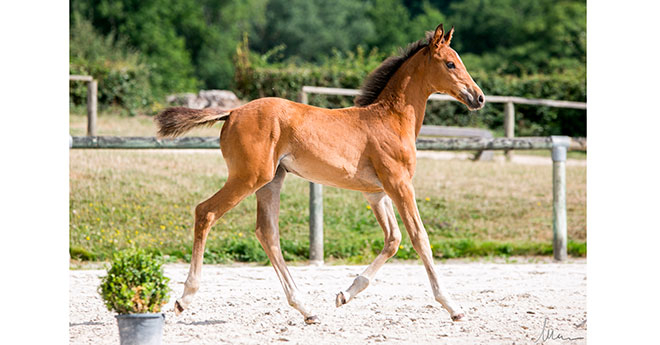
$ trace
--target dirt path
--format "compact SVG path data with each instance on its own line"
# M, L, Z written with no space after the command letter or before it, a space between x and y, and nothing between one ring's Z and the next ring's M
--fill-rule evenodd
M177 318L172 311L173 300L182 292L188 265L167 265L165 270L173 290L173 297L166 307L166 322L164 330L164 344L363 344L370 343L413 344L534 344L544 328L544 323L547 317L545 329L565 338L584 338L576 340L546 340L545 344L586 344L586 260L573 260L569 263L504 263L456 262L436 264L446 286L467 314L467 321L453 323L439 303L434 301L423 266L414 264L387 263L370 286L351 302L339 309L334 306L335 293L349 286L353 279L366 266L289 267L299 287L307 295L322 323L318 325L305 325L302 316L288 305L272 267L205 265L202 286L192 306ZM106 310L96 290L104 270L71 270L70 275L70 340L72 344L119 344L115 315Z

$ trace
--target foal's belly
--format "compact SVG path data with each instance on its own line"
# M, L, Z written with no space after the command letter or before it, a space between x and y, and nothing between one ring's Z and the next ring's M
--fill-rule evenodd
M280 165L284 167L287 171L312 182L335 187L366 192L377 192L382 191L382 185L373 168L366 160L359 160L355 162L350 161L337 156L331 157L315 157L311 155L300 154L296 155L292 153L283 156L280 160Z

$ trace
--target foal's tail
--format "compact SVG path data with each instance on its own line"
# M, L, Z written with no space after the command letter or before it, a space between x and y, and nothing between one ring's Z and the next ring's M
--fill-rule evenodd
M159 114L155 116L155 121L158 127L158 135L161 137L176 137L196 127L205 126L211 126L216 122L226 120L229 116L232 110L228 110L216 108L194 109L183 107L170 107Z

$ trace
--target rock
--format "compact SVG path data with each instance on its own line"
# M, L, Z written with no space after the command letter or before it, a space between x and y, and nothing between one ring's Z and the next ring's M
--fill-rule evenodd
M229 109L242 105L242 103L233 92L226 90L201 90L198 94L190 93L175 94L167 97L167 102L173 106L183 106L195 109L201 109L211 107L217 107Z

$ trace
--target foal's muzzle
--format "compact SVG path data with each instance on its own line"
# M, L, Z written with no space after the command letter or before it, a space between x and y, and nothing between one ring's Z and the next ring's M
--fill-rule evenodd
M466 90L462 92L461 97L470 110L474 111L482 108L485 104L485 97L480 90L476 91L468 91Z

